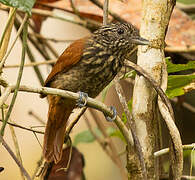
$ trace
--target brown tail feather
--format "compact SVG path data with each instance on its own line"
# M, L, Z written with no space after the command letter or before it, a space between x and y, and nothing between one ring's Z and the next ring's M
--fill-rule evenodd
M62 148L65 136L65 131L67 122L69 117L71 113L74 108L74 104L73 102L69 100L65 100L60 97L56 96L48 95L49 100L49 104L48 119L47 123L44 137L43 150L43 154L45 158L49 163L53 160L54 160L56 164L61 158L62 152Z

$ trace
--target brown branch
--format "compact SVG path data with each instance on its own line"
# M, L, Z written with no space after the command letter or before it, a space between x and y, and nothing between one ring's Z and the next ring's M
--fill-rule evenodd
M144 159L142 148L136 133L136 126L134 121L129 111L128 107L123 90L119 82L119 77L117 76L114 81L115 81L115 88L119 98L121 104L123 108L127 118L127 122L130 124L130 128L131 132L134 142L137 152L141 166L142 170L142 174L144 179L147 180L147 173L145 164Z
M68 99L76 100L75 101L79 99L79 94L68 91L58 89L54 88L39 87L33 87L22 85L19 87L19 91L29 92L43 94L47 95L49 94L54 95L58 95ZM113 117L113 113L112 110L103 103L94 99L89 97L87 100L86 106L96 109L102 112L107 116ZM127 129L125 125L118 116L117 116L114 122L117 126L125 138L127 144L131 144L131 139L129 134L129 130ZM5 87L8 86L9 86L12 88L12 92L15 88L15 85L9 85L1 76L0 79L0 84Z
M67 129L66 134L69 135L71 131L76 124L79 120L83 114L84 114L87 109L87 107L83 107L83 109L82 107L78 115L77 116L69 126Z

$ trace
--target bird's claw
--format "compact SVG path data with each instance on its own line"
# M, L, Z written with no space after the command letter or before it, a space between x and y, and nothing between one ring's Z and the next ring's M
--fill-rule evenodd
M77 101L76 105L80 108L84 107L87 103L88 94L83 92L79 92L81 91L77 92L79 93L79 97Z
M105 117L107 121L112 122L116 119L117 115L117 112L115 107L111 106L110 109L111 109L113 113L112 112L113 116L113 117L108 116L104 114Z

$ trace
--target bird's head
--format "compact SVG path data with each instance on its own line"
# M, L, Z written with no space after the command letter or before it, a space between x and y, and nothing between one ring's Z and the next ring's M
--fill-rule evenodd
M115 24L111 24L104 26L103 26L96 31L94 32L93 37L97 44L99 44L106 48L110 49L112 51L121 51L121 50L125 52L131 51L136 45L148 45L149 43L149 41L139 36L139 32L138 31L133 25L126 23L117 23Z

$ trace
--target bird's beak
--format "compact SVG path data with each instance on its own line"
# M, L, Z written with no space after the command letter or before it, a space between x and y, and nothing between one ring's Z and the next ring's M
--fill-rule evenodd
M138 45L149 45L149 41L139 36L133 38L132 37L131 42Z

